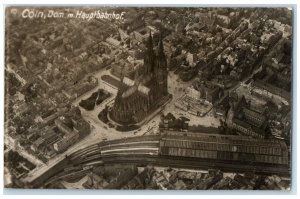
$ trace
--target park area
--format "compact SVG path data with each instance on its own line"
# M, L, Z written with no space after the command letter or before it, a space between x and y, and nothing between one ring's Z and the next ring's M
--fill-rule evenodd
M93 110L96 105L99 105L105 100L111 96L111 94L107 92L102 89L97 89L99 90L93 93L92 93L90 97L84 100L81 100L79 104L80 106L88 111L89 111Z

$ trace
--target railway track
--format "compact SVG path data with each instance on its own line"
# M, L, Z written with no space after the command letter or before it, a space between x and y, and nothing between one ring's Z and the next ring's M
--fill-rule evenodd
M179 168L208 170L206 169L218 169L225 172L252 172L265 175L276 174L282 176L290 176L290 170L289 165L271 164L262 164L245 160L243 161L238 161L224 160L195 157L191 157L163 155L160 152L162 136L145 136L143 137L137 137L120 140L116 140L95 144L83 149L81 149L72 154L68 158L68 165L71 165L75 167L81 166L82 171L95 166L105 165L124 164L124 165L133 164L137 166L145 166L149 165L158 166ZM78 170L70 171L63 171L49 179L47 184L55 182L65 177L67 178L81 174ZM182 138L178 140L184 139Z

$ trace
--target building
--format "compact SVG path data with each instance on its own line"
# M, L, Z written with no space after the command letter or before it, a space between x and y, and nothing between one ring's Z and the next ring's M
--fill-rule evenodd
M186 56L186 59L190 67L191 66L195 66L197 61L198 61L197 56L196 54L191 54L193 53L188 52Z
M187 86L186 92L188 97L189 97L195 100L200 100L200 94L201 96L200 91L196 90L193 86L189 86L188 88Z
M199 92L199 95L198 94L196 91L191 92L188 92L188 95L194 98L194 96L198 96L200 97L198 98L204 100L208 103L213 104L218 100L224 95L224 93L222 89L216 86L214 86L211 82L205 81L207 82L202 81L200 82L196 82L196 84L194 84L194 88ZM191 89L189 90L191 91Z
M248 104L244 96L242 96L236 103L234 102L232 103L231 108L228 113L227 123L229 127L236 130L242 134L245 135L258 138L265 138L267 132L268 124L267 117L262 114L250 109Z
M116 47L119 47L121 43L121 42L111 37L110 37L106 39L106 42Z
M172 113L168 113L166 116L162 115L161 118L161 123L160 121L159 126L160 130L167 129L173 130L177 130L186 131L188 128L188 121L190 121L189 119L182 116L178 118L175 118L175 117Z
M166 58L164 53L163 44L162 40L160 40L155 54L153 47L153 43L151 33L147 42L147 48L145 53L143 70L142 68L141 72L137 71L133 80L127 77L123 78L118 90L114 105L110 111L109 116L116 122L122 124L128 124L140 122L144 118L163 100L167 98L168 94L167 87L167 65Z
M142 62L137 60L130 60L129 62L127 58L127 61L123 60L121 60L113 64L112 63L111 69L111 73L116 76L116 77L121 78L125 76L130 78L134 78L135 73L141 68L142 64Z
M89 76L87 80L81 81L77 83L74 85L72 85L62 91L65 96L69 99L73 100L82 95L88 91L93 89L94 88L98 85L98 79L93 76Z
M282 101L284 103L287 105L290 103L291 97L290 92L287 91L281 88L271 85L271 84L258 79L254 81L253 80L252 87L255 89L251 91L253 91L261 95L266 96L271 98L275 95L279 97Z
M182 132L170 131L165 131L164 137L162 137L160 141L159 154L163 156L187 157L205 159L208 161L223 161L229 163L234 168L236 164L242 163L244 165L246 163L251 163L254 165L264 165L269 164L269 166L276 166L283 165L287 166L289 164L288 155L288 148L284 141L275 139L274 140L256 139L246 136L212 134L200 133L185 133L185 138L182 140Z
M73 133L67 134L59 141L53 144L53 148L58 152L62 152L66 150L69 147L78 141L79 137L79 133L80 132L76 131L71 132Z
M260 72L255 75L251 84L251 92L270 98L277 97L281 100L284 104L289 105L291 100L291 96L290 92L291 88L291 83L290 78L280 74L280 73L274 71L270 68L264 66Z
M146 41L149 36L150 35L148 30L150 30L155 36L158 32L155 28L151 26L146 26L148 27L143 27L136 30L131 33L130 36L131 44L134 45L138 43L142 43L142 42Z
M47 132L47 133L37 139L31 146L31 150L35 151L36 152L44 151L44 149L50 145L55 142L59 139L59 136L54 132L52 128Z
M66 125L60 120L62 119L57 119L56 118L55 123L59 130L63 132L65 134L70 134L72 131L72 129Z

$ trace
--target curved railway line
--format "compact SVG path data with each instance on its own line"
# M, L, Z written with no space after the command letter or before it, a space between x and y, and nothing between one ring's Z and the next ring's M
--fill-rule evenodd
M165 140L167 140L169 135L158 135L154 136L150 136L136 137L119 140L101 142L79 150L67 157L68 164L67 164L70 169L65 169L60 171L55 175L47 180L46 185L48 185L59 180L66 178L71 178L77 175L90 172L92 167L102 165L127 164L133 164L139 166L153 165L160 166L168 166L177 168L198 169L219 169L223 171L234 172L254 172L258 174L263 174L267 175L272 174L277 174L283 176L288 176L290 173L290 169L288 164L264 163L241 159L236 161L215 159L209 157L205 158L195 157L188 157L180 154L174 155L166 153L165 150L163 154L161 150ZM168 139L177 142L179 142L188 137L192 138L191 135L180 136L182 137L171 135L173 137ZM195 138L189 140L201 140L201 137ZM274 145L277 143L281 145L283 144L276 141ZM223 138L218 137L217 140L222 140ZM230 137L225 139L227 143ZM284 152L281 156L285 156ZM183 147L181 150L185 150Z

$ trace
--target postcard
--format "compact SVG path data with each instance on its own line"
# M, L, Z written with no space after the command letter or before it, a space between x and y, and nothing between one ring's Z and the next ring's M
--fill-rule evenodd
M48 189L182 190L291 190L292 89L293 53L293 9L282 7L192 7L51 6L7 6L5 10L5 80L4 187L9 188Z

